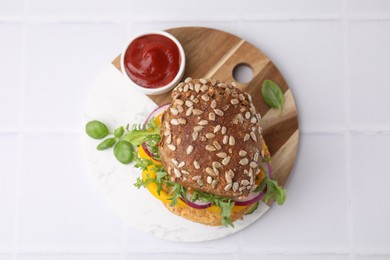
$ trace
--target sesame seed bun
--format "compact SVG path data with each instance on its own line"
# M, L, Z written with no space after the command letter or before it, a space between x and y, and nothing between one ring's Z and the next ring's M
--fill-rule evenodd
M259 123L260 117L256 112L250 95L238 89L233 84L212 80L187 78L184 82L180 83L172 92L172 102L162 117L161 140L158 147L162 164L172 180L190 189L197 190L221 196L245 198L251 191L255 184L255 175L262 160L262 141L261 128ZM187 215L183 210L179 215ZM176 208L175 213L179 212Z

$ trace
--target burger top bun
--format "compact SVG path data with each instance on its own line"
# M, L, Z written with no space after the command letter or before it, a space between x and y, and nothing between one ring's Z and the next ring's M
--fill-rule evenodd
M259 123L260 115L256 111L249 94L238 89L233 84L207 79L194 79L188 78L172 91L172 102L162 117L161 138L158 147L162 164L169 175L171 180L191 189L202 191L220 196L246 198L254 186L256 175L263 158L262 149L262 130Z

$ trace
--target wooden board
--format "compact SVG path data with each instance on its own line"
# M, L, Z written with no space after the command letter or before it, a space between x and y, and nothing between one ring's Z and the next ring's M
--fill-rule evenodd
M244 40L232 34L215 29L198 27L182 27L165 30L177 38L182 45L186 55L186 65L184 77L201 78L212 78L229 82L235 81L233 77L233 69L240 64L245 64L250 66L253 70L253 79L245 85L236 81L237 87L251 94L255 106L262 116L263 135L271 153L272 157L272 165L275 179L281 184L285 184L291 172L296 156L299 138L299 130L297 112L294 100L292 93L283 77L279 71L269 58L256 47ZM276 109L270 109L265 103L261 91L262 82L266 79L270 79L277 83L283 91L286 100L282 115ZM166 93L158 96L149 96L156 104L161 105L170 102L170 93ZM120 70L120 56L113 61L113 65Z

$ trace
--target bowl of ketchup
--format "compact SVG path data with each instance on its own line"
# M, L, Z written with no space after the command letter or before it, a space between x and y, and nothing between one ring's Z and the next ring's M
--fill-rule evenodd
M179 41L169 33L162 31L155 31L137 35L131 40L122 53L121 58L121 69L124 76L130 81L131 85L148 95L156 95L164 93L170 90L179 83L184 73L185 63L185 53Z

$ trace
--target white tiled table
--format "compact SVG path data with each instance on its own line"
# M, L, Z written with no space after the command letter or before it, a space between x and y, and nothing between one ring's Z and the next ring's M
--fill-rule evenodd
M390 259L390 49L390 0L283 0L277 1L255 0L192 0L188 1L174 0L165 1L139 0L128 1L78 0L0 0L0 260L16 259L23 260L48 259L53 260L85 259L89 260L160 259L216 259L325 260L332 259L381 260ZM87 178L81 146L83 132L82 117L88 91L99 73L120 51L131 35L144 30L169 28L178 26L206 26L226 30L244 38L262 49L281 70L295 95L300 115L301 142L296 166L288 183L288 200L283 207L274 206L262 219L249 228L225 239L203 243L183 244L158 240L126 226L103 202Z

